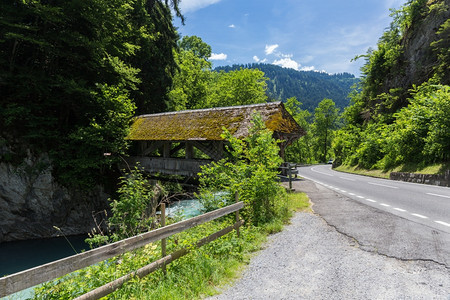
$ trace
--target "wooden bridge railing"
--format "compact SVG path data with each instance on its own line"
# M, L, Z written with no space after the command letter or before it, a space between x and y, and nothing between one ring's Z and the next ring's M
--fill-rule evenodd
M239 202L232 205L198 216L151 231L91 250L30 269L0 278L0 298L57 278L78 270L132 250L142 247L149 243L164 239L168 237L199 225L226 215L236 212L236 223L196 242L194 246L199 247L216 239L234 230L238 230L244 221L239 219L239 210L244 207L244 202ZM133 276L137 276L142 277L189 253L189 249L181 249L169 255L163 254L164 257L136 271L131 273L81 296L76 299L98 299L111 293L120 287Z
M197 176L198 173L201 172L201 167L208 164L212 162L212 160L202 159L190 159L174 158L152 157L144 157L146 156L138 157L134 156L125 158L125 160L129 166L134 166L137 162L146 171L150 173L160 173L170 175L193 176Z

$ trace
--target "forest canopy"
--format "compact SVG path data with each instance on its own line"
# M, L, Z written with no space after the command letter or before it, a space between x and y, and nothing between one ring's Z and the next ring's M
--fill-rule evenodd
M349 105L349 98L348 96L351 91L353 86L360 81L352 74L347 73L329 74L324 72L310 71L299 71L270 64L258 63L251 63L253 64L238 65L219 67L215 68L216 71L222 71L229 72L241 69L257 69L263 72L267 80L267 89L266 93L270 99L284 102L289 98L294 97L302 101L304 110L305 109L312 113L317 106L319 102L326 98L333 99L337 107L341 109Z
M54 163L53 171L63 183L90 186L92 182L98 182L98 172L112 164L115 156L103 157L104 152L123 154L127 146L125 141L130 119L137 112L160 112L166 110L167 93L172 84L172 79L177 67L173 53L178 37L172 24L171 5L178 12L178 1L117 0L29 1L5 0L0 3L0 90L1 99L0 122L2 143L8 143L10 151L1 155L0 159L10 161L23 159L27 150L40 153L47 152Z

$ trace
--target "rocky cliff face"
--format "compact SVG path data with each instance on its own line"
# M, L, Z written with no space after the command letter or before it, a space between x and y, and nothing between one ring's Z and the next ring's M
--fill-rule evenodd
M392 70L396 75L392 78L387 80L385 91L389 91L392 88L403 87L406 92L414 84L419 85L432 77L433 70L437 62L436 54L433 50L432 43L439 39L437 32L441 26L450 18L450 0L429 0L424 9L426 12L425 17L418 20L411 26L405 34L402 44L404 51L402 56L403 66L402 71L399 75L398 70Z
M53 226L60 228L65 235L71 235L89 232L93 225L92 213L106 208L108 195L99 187L88 193L70 191L57 183L52 175L51 163L47 155L43 154L37 157L29 153L22 163L17 167L9 163L0 162L0 242L36 238L51 237L61 235L60 231L56 230Z

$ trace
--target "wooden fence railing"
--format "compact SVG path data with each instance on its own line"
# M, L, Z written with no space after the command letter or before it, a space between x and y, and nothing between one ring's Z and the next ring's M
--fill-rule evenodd
M244 221L239 219L239 210L244 207L244 202L239 202L232 205L198 216L151 231L91 250L30 269L0 278L0 298L57 278L83 268L135 249L142 247L149 243L164 239L170 236L231 213L236 212L236 223L196 242L194 246L199 247L216 239L234 230L238 230ZM98 299L107 295L120 287L133 276L137 276L142 277L189 253L189 249L182 249L166 256L164 252L162 258L142 268L122 277L79 297L78 299Z

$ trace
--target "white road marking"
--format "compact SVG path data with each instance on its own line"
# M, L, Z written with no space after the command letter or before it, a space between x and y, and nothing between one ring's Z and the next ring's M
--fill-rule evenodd
M381 206L390 207L390 205L384 203L380 203Z
M445 226L450 227L450 224L442 221L436 221L434 222Z
M406 212L406 210L399 208L395 208L393 209L401 212Z
M313 167L312 169L311 167L311 171L324 175L332 177L334 177L334 175L329 174L325 173L315 170L315 167Z
M341 192L346 193L348 192L344 190L340 190L342 191Z
M370 182L368 182L368 184L380 186L394 189L398 189L398 187L395 187L387 185L381 184Z
M351 179L343 177L339 177L342 179L350 181L357 181L355 179Z
M355 194L353 193L349 193L349 195L355 196Z
M377 201L370 199L365 199L370 202L376 203Z
M413 213L412 215L423 219L428 219L428 217L418 214Z
M440 195L441 194L425 193L428 195L435 196L439 197L448 198L450 199L450 196Z
M360 196L356 196L359 198L364 199L366 197Z

